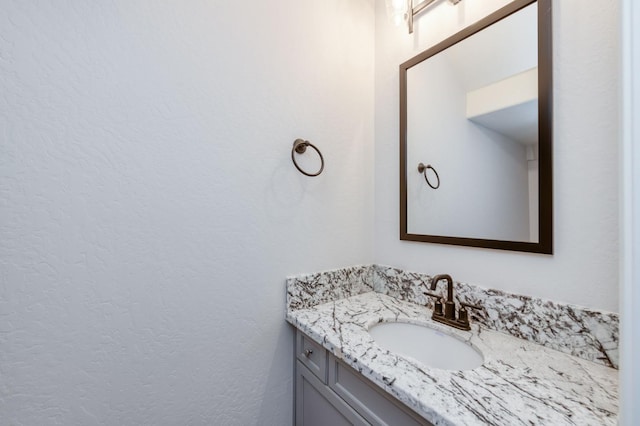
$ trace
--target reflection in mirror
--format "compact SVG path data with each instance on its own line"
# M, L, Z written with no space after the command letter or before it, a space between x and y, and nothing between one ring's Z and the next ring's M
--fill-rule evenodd
M421 54L401 66L401 239L547 253L551 253L551 111L550 8L548 0L537 2L523 0L514 2L480 22ZM424 173L418 171L418 163L431 166L438 174L440 186L436 189L425 181Z

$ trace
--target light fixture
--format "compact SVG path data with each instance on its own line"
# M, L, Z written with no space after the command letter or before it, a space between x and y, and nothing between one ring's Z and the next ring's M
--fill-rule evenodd
M413 26L414 16L418 14L437 1L438 0L425 0L415 6L413 4L413 0L386 0L387 12L389 17L396 26L402 25L402 22L407 22L409 33L413 33ZM448 1L454 5L458 4L462 0L450 0Z
M397 27L407 20L407 11L410 4L410 0L386 0L387 10L388 16L395 26Z

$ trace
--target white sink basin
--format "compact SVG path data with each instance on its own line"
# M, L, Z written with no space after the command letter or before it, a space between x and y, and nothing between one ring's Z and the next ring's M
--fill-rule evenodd
M408 356L430 367L448 370L468 370L481 366L484 360L482 354L473 347L454 337L428 327L407 323L395 322L379 323L368 330L370 334L379 346L401 356Z

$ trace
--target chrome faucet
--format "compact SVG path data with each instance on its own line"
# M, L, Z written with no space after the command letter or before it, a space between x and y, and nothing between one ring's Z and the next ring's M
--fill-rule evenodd
M447 297L444 303L444 313L442 299L440 294L425 291L425 295L436 298L432 319L439 322L464 330L470 330L467 308L482 309L482 307L460 302L461 306L456 319L453 283L451 276L447 274L442 274L432 277L430 290L434 291L439 281L443 280L447 280Z

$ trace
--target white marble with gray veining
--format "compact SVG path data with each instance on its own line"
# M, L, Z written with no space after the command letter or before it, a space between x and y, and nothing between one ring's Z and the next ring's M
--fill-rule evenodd
M471 332L458 331L430 320L431 311L425 307L372 291L341 299L337 299L300 309L288 309L286 317L289 322L435 425L592 425L615 424L618 410L618 379L617 370L502 333L485 329L474 324ZM451 371L430 368L414 360L403 358L379 347L366 331L373 325L382 321L400 321L428 325L463 339L481 351L485 360L482 366L470 371Z
M287 310L307 308L323 303L367 292L372 290L373 270L373 265L361 265L350 267L289 277L286 281L287 295Z
M617 314L515 294L465 283L455 282L455 297L457 301L482 306L482 311L470 310L471 319L489 329L504 332L516 337L527 340L595 362L612 367L618 368L619 318ZM427 290L431 282L431 276L380 265L372 265L374 291L392 296L398 299L433 307L433 300L422 293ZM437 290L440 294L446 294L446 286L443 282L438 285Z

